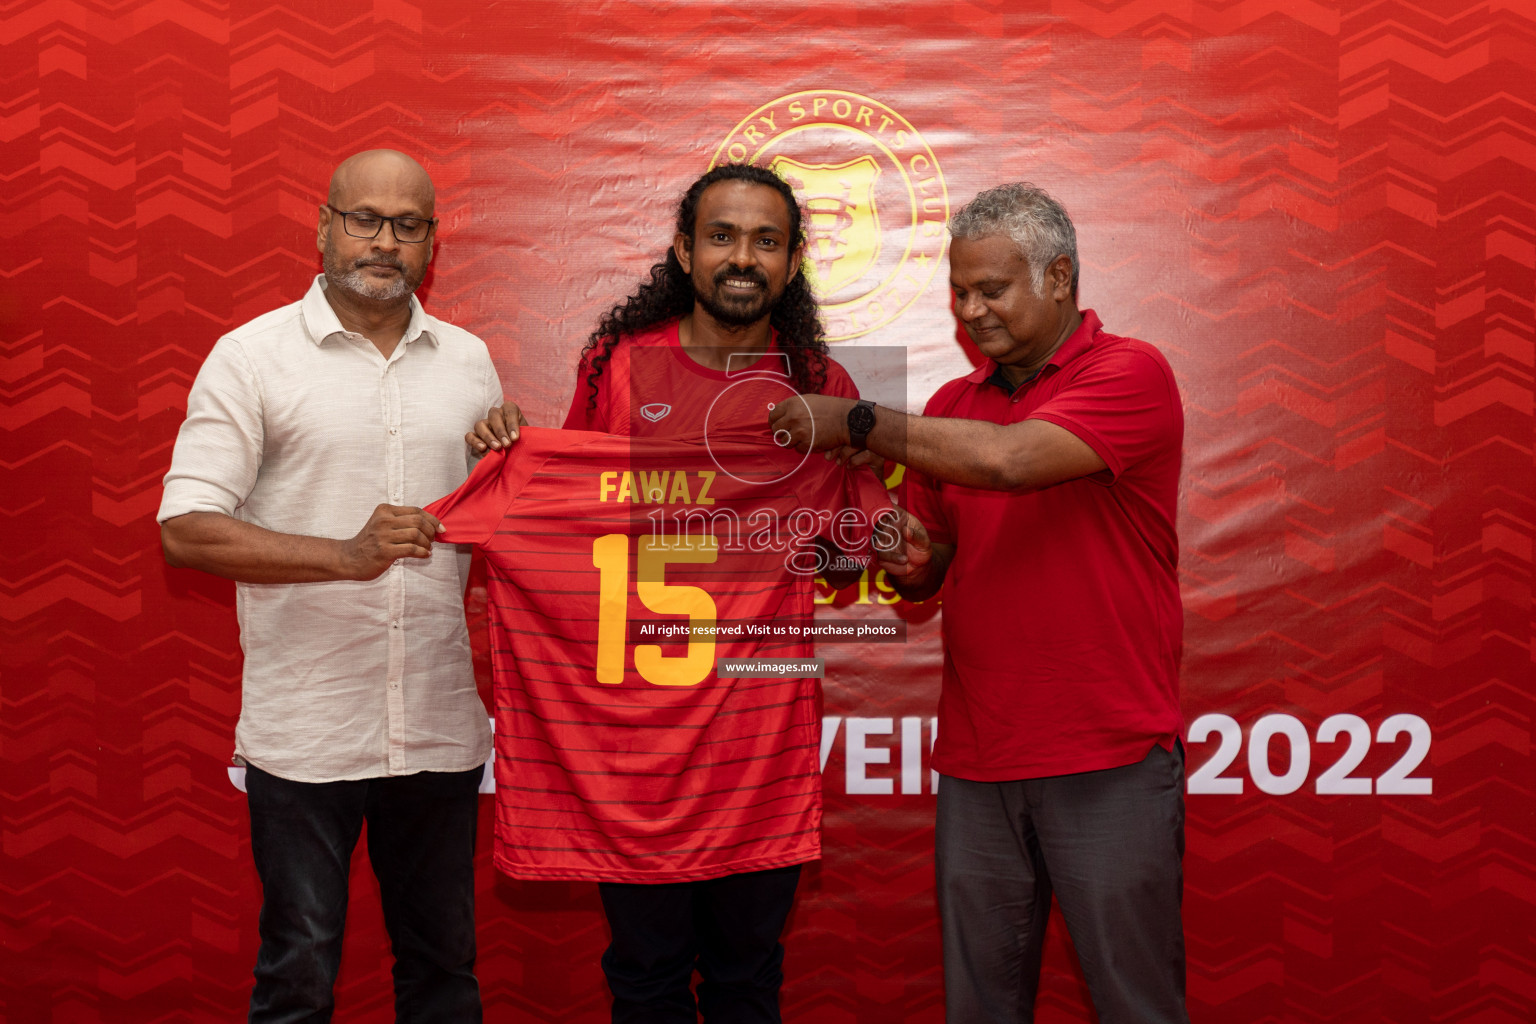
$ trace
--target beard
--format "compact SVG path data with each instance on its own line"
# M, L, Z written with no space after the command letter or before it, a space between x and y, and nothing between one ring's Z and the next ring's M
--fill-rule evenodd
M715 274L712 283L714 287L707 292L694 282L695 300L718 323L734 327L744 327L756 323L773 312L782 297L782 292L774 294L769 291L766 276L757 270L733 272L726 268ZM728 279L749 280L759 285L761 290L747 295L736 295L722 288L724 283Z
M328 244L323 255L323 267L326 278L332 284L362 298L378 302L391 302L409 296L420 282L420 276L413 278L398 257L376 256L344 263L333 246ZM369 280L363 268L372 265L394 267L400 273L394 280L378 285Z

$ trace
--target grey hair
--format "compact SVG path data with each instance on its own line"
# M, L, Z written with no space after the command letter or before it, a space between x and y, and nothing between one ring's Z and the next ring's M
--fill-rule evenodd
M981 192L952 216L949 226L953 238L971 240L1002 234L1012 240L1028 264L1036 294L1043 294L1045 270L1060 254L1069 256L1072 263L1072 295L1077 295L1079 268L1075 229L1065 207L1043 189L1028 183L1009 183Z

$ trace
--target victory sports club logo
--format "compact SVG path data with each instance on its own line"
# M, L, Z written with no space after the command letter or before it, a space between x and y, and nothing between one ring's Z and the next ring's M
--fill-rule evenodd
M806 211L807 264L830 342L864 335L900 316L927 287L944 258L949 210L946 186L935 155L916 128L891 108L872 98L838 90L812 90L785 95L753 111L733 129L716 151L710 167L725 163L748 163L773 169L791 185Z

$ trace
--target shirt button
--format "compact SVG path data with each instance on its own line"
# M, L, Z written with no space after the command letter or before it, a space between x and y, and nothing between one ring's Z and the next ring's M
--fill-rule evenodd
M393 682L388 685L391 690L399 690L399 684Z
M399 433L399 428L395 427L391 427L389 430L389 434L396 437Z

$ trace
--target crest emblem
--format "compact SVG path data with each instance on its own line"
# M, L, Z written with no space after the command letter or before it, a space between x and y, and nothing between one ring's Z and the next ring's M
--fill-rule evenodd
M878 260L881 247L879 213L875 199L875 184L882 170L873 158L867 155L837 164L812 164L779 154L768 165L790 185L805 206L806 216L807 258L815 268L815 282L819 296L832 295L859 278Z
M672 408L669 404L661 403L651 403L641 407L640 412L643 418L650 422L657 422L664 418L670 413Z
M948 196L938 159L919 131L898 112L875 98L840 90L809 90L781 96L751 112L731 130L715 151L710 167L737 162L772 169L790 184L805 212L806 270L830 342L844 341L871 333L912 309L942 264L947 245Z

